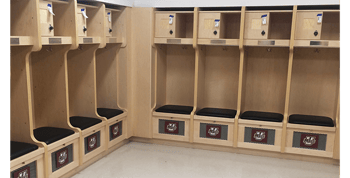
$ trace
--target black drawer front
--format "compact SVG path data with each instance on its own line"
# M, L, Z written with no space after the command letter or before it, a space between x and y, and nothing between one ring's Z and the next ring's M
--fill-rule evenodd
M122 121L121 121L117 123L112 125L109 127L109 131L110 141L116 138L117 138L122 135Z
M51 155L52 159L52 172L54 172L63 167L67 165L72 162L73 162L73 144L71 144L57 151L52 153Z
M184 136L185 124L185 122L184 121L180 121L168 120L159 119L159 133L163 134L167 134L174 135Z
M255 143L259 144L274 145L275 137L275 130L273 129L254 128L250 127L245 127L244 142Z
M200 123L200 137L203 138L209 138L214 139L227 140L228 134L228 125L209 124L207 123Z
M319 134L300 132L293 132L293 142L292 147L299 148L308 149L321 150L325 151L326 149L327 135L325 134Z
M28 178L37 178L37 172L36 165L36 161L35 161L31 163L21 167L22 168L19 168L11 172L11 178L15 178L20 177L21 174L23 176L21 177L26 177L26 174Z

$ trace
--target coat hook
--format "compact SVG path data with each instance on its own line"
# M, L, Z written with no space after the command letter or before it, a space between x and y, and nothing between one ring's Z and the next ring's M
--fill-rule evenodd
M187 49L187 47L185 46L183 46L182 49Z
M267 52L271 52L271 48L267 48Z
M319 49L316 48L314 52L317 53L321 52L319 50Z
M79 45L78 50L83 50L83 46L81 45Z
M226 51L229 49L227 47L223 47L223 50Z

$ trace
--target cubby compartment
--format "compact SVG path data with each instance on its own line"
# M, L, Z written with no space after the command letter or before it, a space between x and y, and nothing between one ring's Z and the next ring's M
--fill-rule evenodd
M281 144L282 124L284 111L286 92L289 55L289 48L252 47L247 47L245 53L243 77L241 108L241 113L239 121L238 140L238 147L240 147L278 152L281 148Z
M309 155L310 156L333 157L333 148L335 136L335 129L337 113L337 109L339 93L339 82L340 54L339 49L325 48L318 49L316 48L296 48L294 54L289 107L289 121L287 125L287 138L285 151L289 153Z
M40 49L39 36L40 38L39 31L39 18L37 14L38 8L38 1L28 0L19 1L11 0L10 5L11 3L11 8L10 12L11 12L10 18L11 28L10 32L11 40L10 42L11 46L23 46L34 45L36 50Z
M244 44L244 45L249 46L289 46L289 41L290 41L292 25L293 7L286 6L280 9L282 10L257 10L253 8L251 9L247 8L245 19Z
M78 33L79 40L79 44L100 44L100 47L104 47L106 43L106 33L107 35L106 28L106 15L105 5L102 3L82 1L78 1L78 4L76 8L77 29Z
M70 123L72 126L80 129L82 137L84 141L80 143L80 156L83 163L102 153L107 147L107 119L97 115L96 100L96 62L95 53L98 48L99 44L95 44L91 45L80 45L78 49L69 51L67 55L69 100L69 111Z
M31 103L27 102L30 97L29 94L31 93L30 84L29 57L32 47L30 46L20 46L16 47L11 47L11 126L10 161L10 169L12 177L18 177L18 175L24 175L32 177L44 177L44 148L42 144L32 139L33 134L31 130L32 124L32 116L30 115L31 109Z
M191 45L157 45L156 62L156 107L153 113L153 137L156 138L183 141L189 141L189 125L190 115L193 109L194 99L194 88L195 66L195 52ZM178 134L171 134L176 133Z
M104 117L108 120L108 132L107 136L108 144L108 149L120 142L126 138L127 110L121 107L121 104L124 103L126 98L121 95L123 95L122 91L127 87L119 82L119 81L126 77L126 73L123 73L123 68L126 68L124 60L126 59L118 56L121 44L107 44L106 48L98 49L96 52L96 76L97 108L97 112L99 116Z
M117 6L107 5L106 3L105 18L105 27L106 39L106 43L125 43L126 23L127 23L126 16L126 8L121 7Z
M239 40L241 19L241 15L240 11L219 12L215 11L214 12L208 11L199 11L198 32L198 44L227 45L239 45Z
M156 11L155 14L155 31L154 33L155 37L154 42L157 44L191 44L194 42L192 41L193 35L193 25L194 19L193 8L192 11Z
M44 158L48 164L44 164L45 170L45 177L58 177L63 175L79 165L79 154L78 150L79 146L79 134L78 130L73 128L69 123L68 112L68 93L66 76L67 72L67 59L66 52L70 49L70 45L59 45L57 46L44 46L40 51L31 53L30 57L31 81L32 96L33 112L33 128L34 138L42 143L47 145L47 155L50 155Z
M233 135L234 121L236 117L237 109L238 88L240 56L240 52L238 47L208 46L199 46L198 80L198 94L196 114L194 116L194 142L218 145L233 146ZM218 131L215 132L211 132L212 127ZM209 135L203 134L208 133Z
M39 6L40 22L41 36L42 44L45 45L73 44L76 45L77 43L76 31L75 14L75 4L74 0L60 1L49 0L45 1L43 0L39 0Z
M307 10L301 10L297 12L296 26L295 39L295 46L314 47L331 47L335 48L340 46L339 40L340 38L340 14L339 10L311 10L313 11Z

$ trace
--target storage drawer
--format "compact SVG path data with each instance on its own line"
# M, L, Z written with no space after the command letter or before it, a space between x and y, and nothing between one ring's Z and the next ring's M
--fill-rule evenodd
M153 131L153 137L156 138L172 140L183 141L189 141L189 117L188 119L169 117L153 117L153 126L154 124Z
M249 12L247 12L245 18L246 18L245 23L244 39L267 39L268 37L269 29L269 25L270 13L266 12L267 13Z
M319 40L321 39L321 35L322 23L320 22L319 24L318 19L318 18L323 16L323 12L321 11L317 12L298 12L297 15L296 24L295 39L298 40Z
M155 15L155 37L176 38L175 37L176 29L175 31L176 25L176 18L175 13L158 13L156 14ZM170 18L172 18L172 22L170 25Z
M37 171L37 161L34 161L30 163L15 170L11 172L11 178L38 178Z
M44 36L54 36L54 30L53 15L49 12L48 8L50 5L53 10L53 5L51 2L45 1L40 1L39 5L40 13L41 32L41 35Z
M87 35L87 25L86 18L83 16L82 11L85 11L86 14L86 8L82 6L77 6L77 20L78 36L81 37L86 37ZM85 31L83 30L86 29Z
M221 19L220 21L221 14L220 13L200 13L199 16L199 25L198 38L207 39L212 39L219 38L220 36ZM218 26L214 25L218 22Z
M209 121L195 120L194 123L194 142L208 144L216 145L229 146L233 146L233 134L234 124L233 122L227 123L223 122Z

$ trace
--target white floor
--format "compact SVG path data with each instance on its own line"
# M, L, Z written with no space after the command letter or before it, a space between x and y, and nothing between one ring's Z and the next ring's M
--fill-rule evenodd
M108 178L131 177L178 177L219 177L242 178L339 178L339 166L281 159L230 153L225 152L211 151L160 145L131 142L118 149L107 156L101 159L74 176L73 178Z

